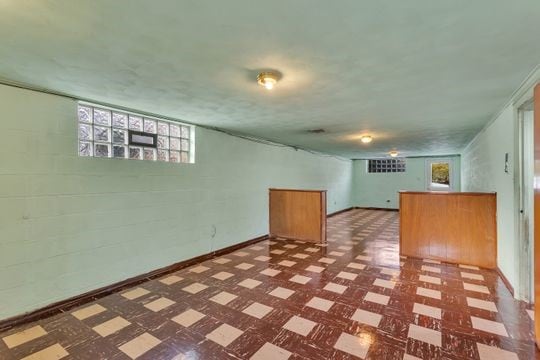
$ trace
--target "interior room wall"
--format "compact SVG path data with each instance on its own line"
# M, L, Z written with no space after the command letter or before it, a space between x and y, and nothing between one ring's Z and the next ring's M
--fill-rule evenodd
M256 143L203 128L196 128L196 164L175 164L130 160L83 158L77 157L77 134L76 101L62 97L0 85L0 102L2 110L2 140L0 144L0 320L8 317L186 259L266 234L268 230L268 187L328 189L328 213L351 207L352 161Z
M516 144L516 123L513 105L508 105L497 118L474 139L464 150L462 154L462 182L464 191L497 191L498 266L515 289L518 285L518 275L516 265L516 259L518 255L516 212L515 190L516 184L514 176L514 162L517 158L515 150ZM505 172L505 153L509 153L509 170Z
M521 260L519 241L519 183L520 179L519 170L519 162L518 111L519 107L532 98L532 92L534 85L540 81L540 67L537 67L514 93L508 103L484 128L467 146L462 152L462 191L497 191L498 267L514 288L515 296L519 298L521 293L519 269ZM505 171L505 156L508 152L508 172Z
M426 157L406 158L406 171L402 173L368 173L367 168L368 160L353 160L353 188L354 202L355 206L364 207L371 207L395 209L399 208L399 198L398 194L400 190L417 191L426 191L426 161L431 158ZM453 177L456 192L460 190L460 156L449 156L454 160Z

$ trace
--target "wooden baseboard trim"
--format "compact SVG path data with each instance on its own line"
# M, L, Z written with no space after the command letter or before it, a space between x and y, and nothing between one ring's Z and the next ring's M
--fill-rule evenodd
M388 208L370 207L353 207L356 209L372 210L387 211L392 211L399 212L399 209L392 208Z
M505 285L513 297L514 296L514 288L498 266L496 268L496 272L497 272L502 281Z
M122 290L168 274L210 259L224 255L235 251L243 247L268 239L268 235L264 235L259 237L252 239L221 249L189 259L143 274L97 289L66 299L26 313L2 320L0 320L0 332L34 321L68 311L73 308L90 302Z
M356 208L354 207L350 207L328 214L327 213L327 218L328 218L344 213L352 210Z

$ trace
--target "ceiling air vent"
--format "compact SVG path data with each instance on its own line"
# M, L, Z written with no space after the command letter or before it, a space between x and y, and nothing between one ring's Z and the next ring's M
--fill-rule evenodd
M308 130L308 133L317 134L324 133L325 131L324 129L320 128L318 129L312 129Z

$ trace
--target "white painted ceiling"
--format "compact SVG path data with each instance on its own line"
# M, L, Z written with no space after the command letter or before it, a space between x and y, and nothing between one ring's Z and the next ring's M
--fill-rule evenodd
M275 141L353 158L383 155L393 148L405 155L433 155L459 152L502 106L540 60L540 0L405 0L279 0L267 1L245 0L155 0L0 0L0 78L46 88L84 98L181 119L196 124L214 126ZM270 93L256 84L257 72L268 69L278 69L284 76ZM366 131L375 137L370 145L362 145L357 138ZM308 129L325 128L326 134L307 134Z

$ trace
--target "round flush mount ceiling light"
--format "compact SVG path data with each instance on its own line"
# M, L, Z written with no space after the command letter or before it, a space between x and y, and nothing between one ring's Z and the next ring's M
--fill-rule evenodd
M278 79L278 75L272 72L262 72L258 75L257 80L257 82L262 86L263 86L268 90L272 90L276 84Z
M365 144L372 142L373 139L372 136L368 135L362 135L360 139L362 143L367 143Z
M397 157L399 154L399 152L397 151L390 151L389 154L391 157Z

